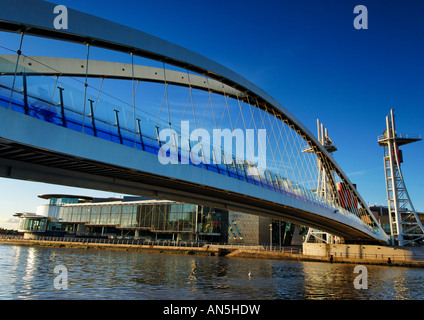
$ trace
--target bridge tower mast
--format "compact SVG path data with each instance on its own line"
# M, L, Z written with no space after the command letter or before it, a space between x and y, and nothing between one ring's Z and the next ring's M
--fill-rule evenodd
M403 161L402 153L399 147L403 145L415 142L422 140L420 136L401 135L396 132L394 111L392 108L390 113L386 118L386 129L382 136L378 137L378 142L380 146L384 147L384 165L388 206L392 245L396 244L400 246L411 244L423 238L424 238L424 228L414 208L406 188L401 169L401 164Z
M334 201L334 197L337 197L328 189L328 176L324 166L319 158L317 158L318 173L318 177L317 194L321 197L330 201ZM317 126L318 140L330 154L330 155L337 150L337 148L329 137L327 128L317 119ZM305 239L305 243L306 243L315 239L315 241L321 241L325 243L333 243L334 241L338 241L338 237L333 236L333 235L323 231L313 228L309 228L308 233ZM309 149L303 150L303 152L313 152L312 148L307 148Z

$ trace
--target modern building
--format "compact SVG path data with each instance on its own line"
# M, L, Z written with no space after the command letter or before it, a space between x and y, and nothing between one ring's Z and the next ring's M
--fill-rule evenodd
M38 196L49 201L49 204L39 205L35 214L29 213L19 213L14 215L20 217L19 231L24 233L25 238L33 238L41 236L110 237L127 237L150 240L199 241L222 243L257 245L262 244L270 245L271 240L274 245L291 245L295 228L292 224L273 220L269 218L207 207L194 204L188 204L165 200L158 200L139 197L109 198L99 198L71 195L50 194Z
M374 215L375 216L385 232L389 235L391 233L390 226L389 214L389 210L387 206L377 205L373 205L369 207L370 210ZM424 213L418 212L417 213L417 214L422 223L424 224Z
M14 214L14 216L19 218L19 222L18 231L24 233L25 238L33 238L46 235L53 236L64 236L65 233L59 221L59 216L60 206L73 203L81 203L90 201L94 198L84 196L66 195L61 194L57 195L52 194L50 195L40 195L39 198L50 200L48 204L42 204L37 206L36 213L23 212Z
M269 245L271 242L273 246L286 245L302 245L302 234L306 232L308 228L302 228L293 224L281 221L277 221L263 216L246 214L238 212L229 211L228 220L228 243L233 244L264 244Z
M128 236L147 239L161 239L194 241L203 240L218 242L224 242L227 236L225 232L228 212L222 210L204 207L193 204L186 204L163 200L140 200L125 198L117 201L68 204L61 206L59 213L59 221L67 234L101 236Z

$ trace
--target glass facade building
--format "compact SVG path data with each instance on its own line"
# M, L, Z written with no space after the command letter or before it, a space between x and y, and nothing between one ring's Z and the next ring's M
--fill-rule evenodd
M50 228L51 230L51 225L48 218L29 214L22 214L20 217L18 229L19 231L44 232L49 231Z
M80 203L92 200L94 198L82 196L50 194L52 195L39 195L39 198L50 200L48 204L37 205L36 213L17 213L13 216L19 217L18 231L24 233L25 238L33 238L39 236L51 235L54 236L64 236L64 231L58 218L60 209L62 205L74 203Z
M268 246L271 240L275 245L292 245L293 231L294 225L258 215L254 215L217 209L194 204L181 203L172 201L132 197L116 198L96 198L83 196L51 194L49 195L40 195L39 198L49 200L48 204L38 205L36 213L18 213L14 215L20 218L19 232L24 232L24 237L31 238L42 236L109 237L125 237L149 240L204 241L218 243L257 245L264 244Z
M59 212L59 221L68 233L83 234L128 235L139 237L145 237L167 239L199 240L204 239L220 241L225 233L228 212L222 210L205 207L198 205L156 200L145 200L141 201L116 201L110 202L66 204L61 206Z

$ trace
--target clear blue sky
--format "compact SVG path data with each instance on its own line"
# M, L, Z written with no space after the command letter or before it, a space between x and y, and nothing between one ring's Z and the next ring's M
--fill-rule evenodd
M312 133L316 134L316 118L324 123L338 148L335 158L368 203L386 204L386 198L382 155L384 150L376 143L385 128L385 117L394 107L398 132L424 135L424 3L420 1L315 1L311 0L287 1L236 1L232 0L198 1L102 1L62 0L54 2L138 29L182 46L207 57L237 72L271 95L295 115ZM1 203L0 220L7 220L16 211L35 211L36 204L43 203L37 194L53 192L68 192L91 195L104 194L96 191L72 189L51 185L0 179ZM422 164L424 157L424 141L403 147L404 157L403 171L409 193L417 210L424 211L424 170ZM368 30L357 30L353 27L354 7L359 4L366 5L368 10Z

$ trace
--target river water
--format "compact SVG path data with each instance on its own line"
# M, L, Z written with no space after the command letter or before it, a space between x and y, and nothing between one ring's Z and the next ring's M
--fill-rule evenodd
M424 299L424 269L416 268L376 266L366 266L367 278L367 289L356 289L354 285L355 278L362 273L354 273L355 264L347 264L250 259L162 254L121 252L0 245L0 300L43 300L47 299L74 300L121 300L148 300L159 299L182 300L241 300L264 299L305 300L310 299L383 300Z

